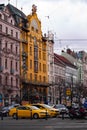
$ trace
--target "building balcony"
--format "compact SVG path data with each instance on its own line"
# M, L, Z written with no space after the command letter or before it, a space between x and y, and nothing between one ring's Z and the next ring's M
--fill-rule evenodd
M10 49L6 48L3 48L3 52L7 54L11 53L10 52Z
M25 57L29 56L28 55L26 52L22 52L22 56Z
M26 64L23 64L22 69L26 71L27 69L28 71L28 68Z
M4 32L0 32L0 34L2 37L6 37L10 39L14 40L18 42L20 42L20 39L18 39L15 37L14 37L11 35Z
M24 39L23 39L21 41L22 43L26 43L27 45L28 41Z
M30 80L28 79L22 78L21 82L24 84L27 84L39 86L44 86L48 87L49 85L49 83L47 82L42 82L34 80Z
M11 85L5 84L4 82L3 89L3 90L12 91L13 90Z

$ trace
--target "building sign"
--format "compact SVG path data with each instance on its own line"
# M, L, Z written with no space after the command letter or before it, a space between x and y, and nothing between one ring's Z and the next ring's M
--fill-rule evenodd
M67 88L66 91L66 95L69 96L71 95L71 91L70 88Z

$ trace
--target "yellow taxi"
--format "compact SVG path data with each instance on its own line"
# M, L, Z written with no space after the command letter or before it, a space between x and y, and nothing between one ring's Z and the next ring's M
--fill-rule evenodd
M31 117L35 119L41 118L45 118L46 116L46 111L44 110L42 110L34 106L28 106L30 105L26 106L19 106L16 108L14 108L10 109L9 114L9 116L11 116L15 119L18 115L18 118L31 118Z
M55 116L59 115L59 111L57 109L53 108L50 106L46 104L42 104L36 103L38 104L32 104L30 105L35 106L42 110L46 110L49 114L50 117L57 117Z

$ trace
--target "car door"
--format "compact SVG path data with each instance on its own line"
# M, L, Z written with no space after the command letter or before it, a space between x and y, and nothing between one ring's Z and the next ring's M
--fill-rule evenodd
M18 116L19 117L30 117L30 112L29 108L25 107L26 106L22 106L17 108Z
M35 106L39 108L39 109L46 110L46 108L38 104L36 105Z

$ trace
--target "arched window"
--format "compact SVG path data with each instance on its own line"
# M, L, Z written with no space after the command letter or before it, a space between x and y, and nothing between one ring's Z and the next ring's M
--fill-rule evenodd
M11 86L13 86L13 78L11 76Z
M30 47L30 55L32 55L32 47Z
M2 19L2 15L0 13L0 19Z
M34 44L36 45L37 44L37 40L35 36L34 38Z
M18 79L16 77L16 87L18 87Z
M7 86L8 84L7 85L8 80L7 75L5 78L5 83Z
M2 32L2 25L0 23L0 32Z
M13 45L12 44L10 46L11 52L12 54L13 49Z
M13 23L12 19L11 21L11 25Z

